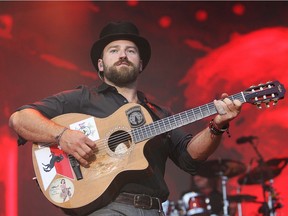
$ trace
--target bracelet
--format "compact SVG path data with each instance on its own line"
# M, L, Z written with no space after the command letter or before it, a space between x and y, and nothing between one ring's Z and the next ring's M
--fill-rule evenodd
M212 119L209 123L209 127L210 131L212 134L217 136L221 135L226 131L228 135L228 137L232 137L230 136L229 127L229 123L222 128L218 128L214 121L214 119Z
M57 145L58 143L58 148L62 148L60 146L60 141L62 136L66 130L69 130L67 129L69 128L65 127L60 134L55 137L56 143Z

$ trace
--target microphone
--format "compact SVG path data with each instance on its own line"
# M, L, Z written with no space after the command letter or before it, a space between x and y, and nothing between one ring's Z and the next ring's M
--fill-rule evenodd
M253 143L252 142L253 140L259 138L256 136L248 136L246 137L239 137L236 141L237 144L243 144L247 142Z

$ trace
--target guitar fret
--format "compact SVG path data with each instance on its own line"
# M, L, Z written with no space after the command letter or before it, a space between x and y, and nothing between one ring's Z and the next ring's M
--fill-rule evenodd
M163 131L161 129L161 132L164 132L166 131L166 127L163 120L159 121L159 124L162 123L162 127L161 125L159 125L160 127L159 126L160 129L163 128Z
M148 139L149 137L148 132L149 134L149 125L147 125L143 127L144 135L145 139Z
M173 115L172 128L173 129L177 126L177 122L176 115Z
M200 113L203 118L205 116L203 115L201 107L199 107Z
M170 119L169 118L165 119L168 121L169 125L169 132L172 128L172 125Z
M145 140L144 137L145 139L144 135L145 135L143 131L144 130L143 127L140 127L139 130L140 134L139 138L140 136L141 140Z
M149 135L148 137L148 131L150 130L146 129L150 126L148 125L147 125L143 127L143 132L144 130L143 134L146 140L147 138L148 140Z
M209 115L210 113L209 112L209 108L207 111L207 105L204 105L203 108L203 116L205 116L205 117Z
M185 125L187 123L187 119L186 116L187 118L186 113L182 112L181 115L182 121L182 125Z
M172 130L173 127L171 121L171 116L167 118L166 119L167 123L168 121L168 127L169 125L168 129L169 127L168 131ZM173 118L173 117L172 116L172 118Z
M148 130L147 134L148 138L151 137L155 136L154 135L152 129L152 125L151 124L147 126L147 132Z
M208 109L208 113L210 114L211 113L209 107L209 105L207 103L206 105Z
M154 131L154 135L158 134L157 133L156 126L155 128L155 123L152 123L152 124Z
M196 120L197 119L195 114L194 109L191 109L192 113L193 111L194 120Z
M195 115L193 109L192 109L188 111L191 119L195 120Z
M198 119L201 119L201 111L199 110L199 107L197 107L195 108L195 112L196 112L196 119L198 120ZM198 109L198 111L197 110ZM199 111L200 111L200 112Z
M183 125L187 124L189 122L189 118L187 114L187 112L183 112L183 114L182 115L184 120Z

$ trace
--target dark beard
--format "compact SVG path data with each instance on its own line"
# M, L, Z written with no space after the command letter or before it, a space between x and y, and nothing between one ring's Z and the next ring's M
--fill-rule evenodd
M139 73L139 69L135 67L132 63L129 62L130 66L131 67L124 66L123 66L118 69L117 70L116 65L117 63L111 67L110 68L105 66L105 63L104 66L104 75L106 79L107 79L116 85L120 87L123 87L128 85L136 81Z

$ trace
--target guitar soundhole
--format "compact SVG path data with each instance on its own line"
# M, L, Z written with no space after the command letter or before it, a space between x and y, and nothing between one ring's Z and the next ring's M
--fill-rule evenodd
M111 151L117 155L119 155L126 154L130 148L132 144L132 140L130 134L125 131L120 130L113 133L111 135L108 140L108 145Z

